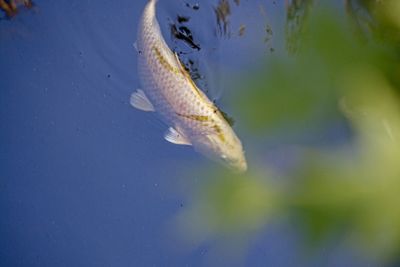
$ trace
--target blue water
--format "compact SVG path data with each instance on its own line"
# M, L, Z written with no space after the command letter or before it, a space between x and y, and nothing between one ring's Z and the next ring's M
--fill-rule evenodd
M9 20L4 18L0 21L0 255L0 266L203 266L208 252L208 245L183 251L174 249L175 241L168 233L168 222L187 203L177 188L183 175L193 166L206 166L211 163L188 148L171 145L162 139L166 127L155 116L132 109L129 104L129 96L139 85L136 69L137 56L133 44L136 39L136 27L146 0L94 1L38 1L32 10L23 10L14 18ZM201 73L206 76L201 82L224 106L224 96L229 90L232 75L241 71L248 71L260 64L259 55L269 56L273 47L276 54L282 49L279 40L284 31L275 30L273 39L265 44L262 27L257 21L266 21L274 27L281 27L284 14L283 3L265 3L267 17L252 17L258 5L243 4L243 10L234 16L247 19L247 39L216 36L213 31L216 27L211 7L215 1L204 1L197 11L187 7L185 3L196 4L194 1L166 1L159 0L159 19L168 43L174 48L188 53L187 57L202 58L199 63ZM261 234L254 241L244 263L248 266L299 266L300 250L294 245L296 237L293 230L278 225ZM170 37L168 23L181 13L190 16L196 39L203 47L199 53ZM325 266L342 266L355 263L353 257L346 251L332 251L328 250L315 260L317 266L323 262ZM236 18L231 25L232 32L236 32L242 22Z

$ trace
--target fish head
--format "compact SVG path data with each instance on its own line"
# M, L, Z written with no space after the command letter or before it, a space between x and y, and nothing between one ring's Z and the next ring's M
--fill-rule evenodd
M239 139L232 130L227 132L219 133L212 133L204 135L195 142L194 146L196 150L208 157L223 164L236 171L241 172L245 172L247 169L247 164L245 156L242 145Z

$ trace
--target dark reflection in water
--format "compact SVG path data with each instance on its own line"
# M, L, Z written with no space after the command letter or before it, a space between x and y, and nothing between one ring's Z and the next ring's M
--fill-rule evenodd
M186 6L194 10L199 10L200 9L200 5L198 3L192 4L186 3Z
M231 14L231 9L230 4L228 0L220 0L218 4L214 9L215 15L217 20L218 30L218 34L222 35L223 36L230 36L229 21L229 17Z
M194 42L193 37L193 36L190 30L187 26L183 25L183 23L188 22L190 18L189 17L179 16L178 14L177 18L177 22L173 24L171 24L171 33L174 38L181 40L188 44L191 48L199 50L201 49L199 45Z
M240 25L238 32L238 34L239 36L243 36L245 33L246 27L243 23L242 25Z
M356 33L361 39L365 41L371 37L371 33L377 28L376 22L373 18L371 11L371 3L368 1L346 0L345 5L346 12L349 18L353 24L354 29Z
M6 14L7 18L11 18L18 14L18 13L21 9L22 8L31 9L34 5L34 3L30 0L0 0L0 10L1 10Z
M287 1L286 8L286 24L285 28L287 40L286 44L289 52L292 53L296 52L298 48L299 42L301 38L303 33L303 29L307 21L307 17L309 14L313 4L314 0L293 0Z
M177 19L178 23L188 22L190 19L190 17L180 16L178 14Z

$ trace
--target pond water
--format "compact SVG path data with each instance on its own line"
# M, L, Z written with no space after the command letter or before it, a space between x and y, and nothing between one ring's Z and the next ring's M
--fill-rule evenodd
M161 137L167 128L156 116L135 110L129 104L129 96L139 85L137 74L137 53L134 48L138 22L146 0L92 1L88 0L54 1L37 0L31 9L22 8L15 17L8 19L4 15L0 21L0 206L0 266L206 266L213 239L189 249L177 248L176 241L168 229L172 219L187 205L185 194L188 184L195 185L199 179L189 174L195 168L215 165L189 148L171 145ZM217 1L159 0L157 14L165 39L189 67L201 88L232 116L232 103L225 100L236 89L233 85L245 73L250 73L263 64L263 60L284 51L284 1L230 1L230 16L216 20ZM239 265L258 266L365 266L363 261L341 246L328 248L308 259L304 259L291 226L275 224L261 233L250 243L249 250ZM189 30L193 37L192 44L176 37L189 36ZM235 128L241 137L242 127L239 120ZM171 25L175 25L175 38L171 31Z

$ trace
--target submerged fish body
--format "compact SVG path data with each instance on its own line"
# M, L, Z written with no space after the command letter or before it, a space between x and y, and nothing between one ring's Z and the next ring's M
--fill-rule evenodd
M218 160L239 171L244 171L248 168L241 143L231 127L214 104L195 84L177 57L169 48L162 36L156 16L156 0L150 0L145 7L139 26L137 43L138 57L138 69L143 89L131 94L131 104L135 107L147 111L156 111L160 114L167 124L171 126L165 137L167 141L177 144L193 145L196 150L214 159Z

